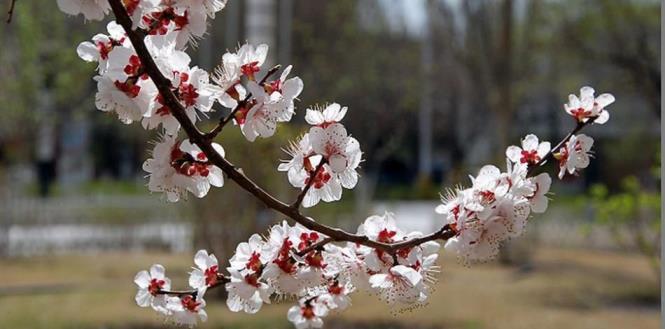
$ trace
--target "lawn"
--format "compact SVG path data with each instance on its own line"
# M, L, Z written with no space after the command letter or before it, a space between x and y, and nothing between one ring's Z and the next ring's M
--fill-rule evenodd
M620 328L660 328L659 286L646 261L634 254L581 250L537 249L534 253L533 263L528 269L502 266L494 263L465 267L447 256L435 291L428 306L394 316L387 307L370 296L359 294L354 295L354 307L326 319L327 328L508 328L512 329L531 328L603 329ZM76 328L168 328L164 320L151 311L136 307L133 301L134 287L131 279L137 271L155 262L165 264L175 285L186 283L186 273L191 261L188 255L175 255L156 253L109 253L92 255L76 255L0 260L0 328L46 328L53 329ZM208 310L211 320L200 328L292 328L285 315L290 303L267 305L258 315L235 314L228 311L223 300L210 300Z

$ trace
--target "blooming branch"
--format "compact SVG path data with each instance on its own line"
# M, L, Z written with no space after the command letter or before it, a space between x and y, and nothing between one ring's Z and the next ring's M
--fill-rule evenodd
M350 294L359 289L370 291L395 309L410 309L426 303L438 271L439 241L445 242L444 248L466 262L484 261L496 255L502 242L523 234L531 212L540 213L546 211L551 178L546 172L535 175L535 169L552 160L559 161L559 178L588 167L593 139L578 132L587 125L607 122L610 113L604 109L615 100L609 93L595 97L593 88L582 87L579 98L572 94L564 108L577 122L573 131L554 147L532 134L525 136L520 145L506 148L506 172L492 165L483 166L476 177L471 177L471 187L448 190L436 210L441 216L442 228L430 234L401 231L391 213L370 216L352 233L320 223L302 213L300 208L340 200L344 190L356 187L362 155L359 142L349 134L342 122L348 108L335 103L307 108L305 118L311 128L285 151L292 158L284 161L277 167L300 192L292 205L278 200L233 165L227 158L223 147L212 140L233 120L248 141L272 137L279 123L290 121L295 111L295 102L305 85L299 77L288 78L293 67L287 66L278 78L271 80L282 66L272 67L259 82L256 77L266 59L269 46L244 44L235 52L226 52L211 81L208 72L190 65L190 58L183 50L204 35L208 18L224 8L225 0L76 0L57 0L61 10L72 15L82 14L88 19L101 19L111 10L117 19L107 25L108 35L100 34L79 45L77 52L83 60L98 63L96 106L102 111L115 112L124 124L140 121L145 129L161 128L162 134L142 168L149 173L148 190L163 193L171 203L189 196L204 197L211 187L223 187L224 175L271 209L296 222L292 227L285 221L271 227L266 237L256 234L238 245L224 275L216 257L204 250L197 251L189 278L190 290L172 290L163 266L157 264L135 276L137 305L152 308L179 323L191 326L207 319L204 296L208 290L223 287L228 291L227 305L232 312L255 313L275 295L298 298L298 304L289 309L287 317L297 328L320 327L324 316L333 310L342 310L350 305ZM212 112L215 101L232 110L209 133L202 133L196 125L200 113ZM187 138L177 137L181 127Z

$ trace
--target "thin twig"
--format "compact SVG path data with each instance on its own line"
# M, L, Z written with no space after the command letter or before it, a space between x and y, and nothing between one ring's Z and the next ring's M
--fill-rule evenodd
M8 17L7 18L6 23L9 24L11 23L14 11L15 5L15 4L17 0L11 0L9 9L7 13Z
M293 203L291 206L293 208L298 209L303 201L306 195L312 186L316 177L319 172L323 167L325 165L326 161L325 159L321 159L320 163L319 163L315 169L315 170L310 173L309 179L306 185L303 189L299 194L297 198Z
M199 292L199 291L195 289L193 290L160 290L155 293L161 295L168 295L181 297L184 296L189 295L195 298ZM207 287L207 290L211 290L224 285L226 283L230 282L230 278L227 277L220 274L217 275L218 280L214 284Z
M584 128L585 126L589 125L594 122L597 117L592 117L594 118L589 118L586 122L578 121L576 125L573 130L560 141L555 147L551 148L547 155L542 158L536 163L529 166L527 172L527 176L532 176L535 170L543 165L548 161L554 158L554 154L560 150L570 139L574 135Z
M296 255L301 257L307 255L308 253L313 251L322 249L325 245L334 241L335 240L329 237L318 242L313 244L306 248L302 250L297 252Z

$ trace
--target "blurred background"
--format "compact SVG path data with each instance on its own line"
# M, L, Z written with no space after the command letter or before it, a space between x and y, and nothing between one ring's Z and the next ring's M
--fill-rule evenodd
M328 1L286 0L232 0L209 26L209 37L189 51L195 64L211 70L227 49L234 50L240 41L267 42L271 47L268 63L294 64L294 71L306 82L293 122L280 125L276 137L248 144L235 127L227 127L218 141L227 149L227 157L276 196L289 201L298 193L275 168L287 156L279 149L304 131L303 109L336 101L350 108L345 123L365 152L358 188L344 191L343 201L306 210L318 220L353 231L368 214L391 209L404 229L432 232L441 225L433 211L442 188L469 183L467 178L487 162L504 167L503 150L529 132L556 143L575 125L562 109L568 94L587 84L616 96L609 123L584 131L595 138L595 161L577 177L554 182L548 213L532 217L527 235L506 245L497 261L466 267L444 252L439 280L429 306L396 316L374 298L356 293L352 309L325 319L327 328L658 328L660 321L660 60L660 1L643 0L533 1L521 0L350 0ZM168 328L157 314L134 305L133 274L155 262L164 264L176 286L183 286L196 248L207 248L223 259L229 259L237 243L283 218L262 206L231 182L202 198L169 205L160 195L148 193L141 165L156 134L137 125L127 126L94 108L93 65L77 59L76 45L105 30L105 23L84 21L60 14L54 1L18 0L12 24L0 24L0 109L0 328ZM223 291L209 297L210 320L201 328L291 328L285 316L290 303L265 306L258 315L232 314L225 307Z

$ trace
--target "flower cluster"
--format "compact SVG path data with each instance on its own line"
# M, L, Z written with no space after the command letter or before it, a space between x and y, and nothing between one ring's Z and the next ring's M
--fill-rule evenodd
M252 142L258 137L266 138L272 136L276 130L277 122L289 122L295 112L294 101L302 91L304 84L299 77L288 78L292 68L288 66L277 80L269 81L257 81L256 74L264 63L268 52L268 45L262 44L256 47L250 44L245 44L234 53L228 52L223 55L221 64L215 71L214 81L224 92L219 101L223 106L234 110L234 122L240 126L243 134L247 140Z
M357 169L361 161L362 154L358 141L347 133L346 129L340 122L346 114L347 107L342 107L335 102L322 109L307 109L306 120L313 127L295 143L294 141L286 152L293 158L279 165L278 170L287 172L289 181L294 187L306 190L302 203L304 207L312 207L320 201L331 202L341 199L342 188L351 189L357 184L358 178Z
M609 118L607 106L615 101L611 94L595 95L593 88L582 87L579 97L571 94L564 110L575 119L575 130L556 146L531 134L524 137L519 145L506 148L506 171L492 165L483 166L467 188L461 187L448 191L435 211L441 215L442 229L429 235L399 230L391 213L369 216L353 234L321 224L303 215L299 208L340 200L343 188L353 189L358 181L358 170L362 157L359 142L349 134L342 123L348 109L336 103L307 109L305 117L310 129L285 150L292 158L284 161L276 169L286 173L290 184L301 190L295 203L288 205L275 199L226 161L224 149L213 141L227 122L233 121L249 142L273 136L279 123L290 121L295 114L295 103L304 85L299 77L289 77L293 67L287 66L276 79L270 78L280 67L268 69L259 80L269 50L268 45L244 44L234 51L223 54L221 63L212 75L191 63L191 59L184 50L205 34L207 20L225 7L226 0L57 0L58 5L65 13L84 16L87 20L100 20L113 9L116 13L124 7L122 26L114 21L107 24L107 34L98 34L77 47L80 59L97 63L97 91L95 102L99 110L113 113L125 124L140 121L145 130L158 130L160 137L142 168L149 174L148 190L163 193L170 203L186 198L188 193L200 198L207 194L211 186L223 187L225 174L272 208L296 221L294 226L285 221L272 227L265 238L257 234L239 244L224 271L216 257L203 249L196 253L188 281L191 291L171 291L171 282L160 264L139 272L134 280L138 288L135 300L140 307L150 307L177 323L190 326L207 319L205 296L210 289L224 287L228 293L226 303L232 312L256 313L274 298L284 297L298 301L288 310L287 317L297 328L317 328L323 325L322 317L351 305L350 294L358 290L370 292L399 312L427 304L438 270L439 240L445 240L444 248L466 262L485 261L496 255L502 242L524 234L530 213L543 213L548 207L548 194L552 181L549 174L534 172L548 161L558 161L559 178L575 174L589 165L593 138L576 132L592 123L604 124ZM195 123L213 113L216 102L229 112L209 134L200 132ZM182 127L187 136L183 139L178 136Z
M522 141L521 146L509 146L506 151L507 167L505 172L492 165L483 166L476 177L471 177L471 187L452 190L442 197L443 204L437 207L436 212L443 215L444 222L454 230L455 236L446 242L445 249L454 252L465 261L481 261L493 258L498 252L502 242L521 235L525 230L527 221L531 212L542 213L547 209L548 203L547 195L552 181L549 174L530 175L530 170L546 162L550 156L558 161L560 170L558 176L561 180L567 174L574 174L588 166L593 139L585 134L572 135L553 151L549 142L540 142L537 136L529 133ZM572 115L580 124L597 123L604 124L610 116L605 107L614 101L614 97L607 93L594 98L594 90L590 87L583 87L580 92L581 99L574 95L569 95L569 103L564 105L566 112Z
M213 18L215 14L223 9L226 4L226 0L123 0L122 2L127 12L132 19L134 28L141 28L151 35L164 35L169 34L175 37L178 48L185 48L188 43L193 43L204 35L206 31L208 17ZM60 9L67 14L74 15L82 14L87 20L102 20L111 8L107 0L58 0L57 3Z
M439 244L433 241L397 250L392 255L381 250L349 243L344 245L320 244L328 237L297 224L293 226L283 222L272 227L265 239L255 233L247 241L239 244L226 269L229 275L223 275L216 257L203 250L198 251L194 258L195 268L190 272L189 285L193 290L179 296L169 297L170 282L162 265L155 265L148 271L138 272L135 281L139 290L136 297L137 305L144 307L149 306L180 324L191 325L206 318L204 295L208 289L223 285L228 292L227 307L234 312L257 313L264 303L271 303L271 296L297 298L299 304L289 309L287 317L297 328L320 327L323 317L332 311L341 311L351 305L350 294L360 288L375 294L396 309L412 308L427 301L437 268ZM381 216L370 216L358 229L358 234L363 234L373 241L384 243L395 243L422 236L419 232L405 233L397 228L392 214L387 213Z

